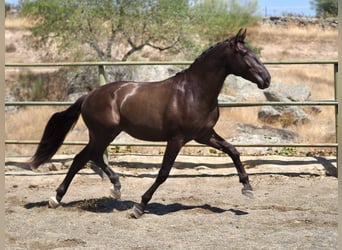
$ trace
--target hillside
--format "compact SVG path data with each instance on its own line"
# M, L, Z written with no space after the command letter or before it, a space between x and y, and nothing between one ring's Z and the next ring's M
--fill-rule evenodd
M313 24L309 23L305 24L291 21L285 22L271 22L267 19L253 27L248 28L248 37L254 46L262 48L261 54L261 58L266 61L304 60L337 60L338 55L337 50L338 45L337 41L338 35L337 27L329 26L322 28L320 24ZM39 53L52 53L47 51L41 52L33 50L25 41L24 36L29 34L27 20L23 19L15 19L7 18L5 24L5 33L6 51L5 58L6 62L36 62L40 60Z

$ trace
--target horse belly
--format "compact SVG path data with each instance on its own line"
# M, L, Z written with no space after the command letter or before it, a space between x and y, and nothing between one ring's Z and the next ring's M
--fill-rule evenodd
M159 110L155 110L146 108L146 109L142 108L142 105L138 106L133 106L129 109L122 110L120 117L120 128L127 133L133 137L143 140L154 141L164 141L168 139L168 128L165 128L165 125L163 121L163 116Z
M124 131L131 136L135 138L140 140L151 141L167 141L168 139L166 135L161 131L152 130L147 128L141 128L129 129L126 128L122 131Z
M127 119L123 116L121 116L120 125L121 129L133 137L141 140L156 141L164 141L168 139L166 130L163 126L161 120L154 120L152 117L150 120L148 115L144 115L143 117L135 117L137 118L132 120L132 116L128 119Z

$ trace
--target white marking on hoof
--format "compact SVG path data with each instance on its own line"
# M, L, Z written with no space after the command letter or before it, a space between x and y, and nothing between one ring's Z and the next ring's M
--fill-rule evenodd
M119 190L115 190L115 188L113 187L111 187L110 190L111 197L116 200L120 200L121 198L121 191Z
M248 197L249 198L254 198L254 195L252 190L242 189L242 194Z
M144 211L143 211L138 207L135 205L134 205L130 213L130 217L133 218L137 219L143 215L144 213Z
M50 197L49 202L49 206L50 208L54 208L54 209L60 206L60 204L55 197Z

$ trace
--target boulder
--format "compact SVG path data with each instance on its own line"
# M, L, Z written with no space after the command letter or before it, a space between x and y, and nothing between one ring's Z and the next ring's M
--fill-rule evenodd
M174 66L162 65L146 65L140 66L130 65L128 66L105 66L105 79L107 83L111 82L120 81L143 81L141 82L156 81L166 79L171 76L182 70L179 68ZM70 72L68 77L69 81L68 96L68 100L73 101L78 97L91 90L99 86L99 75L97 67L87 67L75 72Z
M218 99L219 102L236 102L237 100L237 98L233 96L223 94L219 94Z
M269 88L264 90L264 93L268 101L287 101L288 99L291 101L304 101L309 100L309 99L311 95L311 91L309 87L305 85L302 84L298 85L294 85L282 83L272 83L270 87Z
M224 88L226 92L234 93L234 98L235 96L236 101L265 101L265 97L263 93L263 91L259 90L256 84L249 81L241 77L233 75L230 75L226 78Z
M298 106L264 106L260 108L258 114L258 118L262 121L266 123L274 123L279 122L283 127L287 127L291 125L299 125L308 123L312 120L311 116ZM307 86L303 85L292 86L287 84L277 84L264 91L264 95L268 101L279 102L303 101L308 100L311 94L310 90Z
M238 136L228 139L228 141L234 145L239 144L247 143L252 144L281 144L290 143L296 140L300 135L290 130L275 128L266 125L258 126L250 124L246 124L238 123L237 126L237 131L239 132ZM240 153L251 154L264 154L274 149L270 146L268 147L248 147L239 149Z
M264 122L268 124L272 124L277 122L279 121L281 116L281 112L277 111L274 107L268 106L262 106L259 111L258 114L258 119L259 119Z

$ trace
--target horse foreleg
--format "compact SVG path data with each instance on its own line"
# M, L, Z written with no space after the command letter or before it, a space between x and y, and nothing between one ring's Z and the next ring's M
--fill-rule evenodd
M160 185L164 182L165 182L169 175L171 169L180 150L184 144L183 140L172 140L168 142L163 159L162 163L161 168L155 181L151 187L143 194L140 204L135 204L130 215L134 218L138 218L143 214L148 203L151 200L154 193Z
M50 197L49 202L49 206L52 208L56 208L59 206L62 199L65 194L66 193L69 186L74 177L80 169L82 169L84 165L88 162L89 158L88 157L88 149L87 151L88 146L86 146L80 153L76 155L65 178L56 191L56 197Z
M243 194L251 198L253 197L252 187L250 184L248 174L247 174L243 165L240 159L240 155L236 148L231 144L229 143L215 132L213 129L210 134L208 136L202 137L196 141L200 143L205 144L223 152L229 155L233 161L236 168L239 176L239 180L243 185L242 194Z

